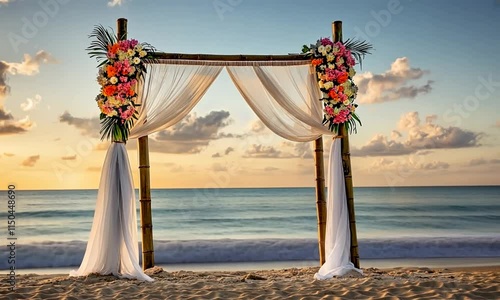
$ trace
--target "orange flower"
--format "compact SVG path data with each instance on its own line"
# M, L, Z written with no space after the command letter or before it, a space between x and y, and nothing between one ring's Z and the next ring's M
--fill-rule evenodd
M313 59L312 61L312 65L315 66L319 65L324 61L321 59Z
M104 87L102 92L104 96L110 96L114 95L115 91L116 93L117 87L113 85L108 85Z
M330 98L335 99L338 97L338 96L334 89L331 89L328 94Z
M342 84L343 83L347 81L348 79L348 74L346 72L342 72L337 78L338 83Z
M116 54L119 49L119 45L120 44L116 43L112 45L108 45L108 52L112 54Z
M340 92L344 92L344 87L342 86L338 86L338 91Z
M133 89L129 89L127 93L127 95L131 97L132 96L136 93L135 92Z
M114 66L110 65L108 65L106 69L108 77L110 78L116 75L117 74L117 70Z

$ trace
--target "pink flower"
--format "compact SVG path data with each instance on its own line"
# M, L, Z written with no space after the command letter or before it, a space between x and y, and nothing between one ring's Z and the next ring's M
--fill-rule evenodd
M138 41L134 39L131 39L130 42L130 47L133 48L138 44Z
M336 77L336 73L334 69L326 68L325 71L327 81L333 81Z
M133 115L135 111L135 108L132 106L128 106L127 109L128 110L122 111L121 108L119 109L120 117L122 120L126 120L130 119Z
M127 82L128 81L128 77L126 76L121 76L120 79L121 82Z
M332 116L334 115L334 111L332 107L328 106L326 106L325 110L328 115Z
M333 45L339 48L339 51L337 55L341 56L345 56L344 55L346 51L346 49L344 45L340 42L337 42Z
M341 110L334 118L333 122L337 124L345 123L348 119L350 113L349 110Z
M322 38L320 41L323 46L329 45L333 46L333 42L328 38Z
M346 55L346 60L347 64L349 67L353 67L355 65L355 61L350 50L347 50Z

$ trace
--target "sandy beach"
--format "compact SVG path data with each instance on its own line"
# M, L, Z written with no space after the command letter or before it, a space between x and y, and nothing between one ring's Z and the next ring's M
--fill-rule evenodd
M354 272L342 277L324 281L313 280L313 274L319 269L316 267L261 271L203 272L182 271L168 272L160 268L153 268L146 272L156 280L151 283L116 278L112 276L89 275L85 277L73 278L63 275L40 275L32 274L22 275L17 278L17 289L13 292L7 290L7 279L2 279L0 283L0 298L5 299L475 299L500 299L500 267L477 267L438 269L420 268L364 269L363 275Z

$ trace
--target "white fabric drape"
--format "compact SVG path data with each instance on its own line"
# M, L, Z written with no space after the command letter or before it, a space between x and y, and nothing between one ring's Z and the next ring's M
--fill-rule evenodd
M325 250L326 260L318 272L313 277L320 280L332 278L334 276L341 276L352 270L359 271L362 275L362 271L356 268L350 260L350 233L348 211L343 170L341 154L341 143L340 139L335 139L330 149L328 170L327 177L328 190L327 197L327 215L325 245Z
M298 142L303 142L315 140L323 134L332 134L322 124L322 111L317 84L314 73L311 73L309 65L299 65L295 66L227 66L228 73L245 100L263 123L273 132L286 139Z
M317 86L315 74L308 63L298 61L288 65L282 62L248 62L237 64L191 61L184 64L177 61L173 63L157 63L147 65L147 72L138 89L138 102L141 106L139 116L130 134L130 139L148 135L172 126L181 120L194 108L224 67L228 69L229 75L247 103L268 128L283 138L298 142L312 141L324 134L333 135L322 124L322 106L319 100L320 92ZM109 148L103 168L92 229L83 262L78 270L71 272L71 276L79 276L91 273L112 274L123 277L151 281L152 279L143 273L138 263L137 228L134 191L130 168L124 144L113 143ZM340 141L336 140L330 153L327 222L327 261L314 277L322 279L341 274L354 268L349 261L349 236L345 190L340 153Z
M160 64L149 64L147 67L147 72L144 79L144 84L140 86L138 93L139 102L141 105L139 116L135 124L130 133L130 138L136 138L154 133L167 128L175 124L184 118L194 107L199 101L219 74L223 67L210 65L182 65Z
M120 277L149 281L154 281L150 277L144 274L139 263L139 252L137 234L137 222L135 196L128 156L124 143L112 143L108 150L102 170L101 177L93 223L84 258L78 270L70 272L70 276L84 276L91 273L110 274Z

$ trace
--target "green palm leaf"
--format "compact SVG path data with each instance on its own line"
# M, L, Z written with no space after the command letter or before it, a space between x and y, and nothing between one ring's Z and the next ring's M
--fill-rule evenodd
M348 39L344 44L346 48L350 50L355 59L360 63L360 67L362 68L362 60L367 54L371 54L371 50L373 49L373 45L368 42L364 41L356 40L352 39Z

